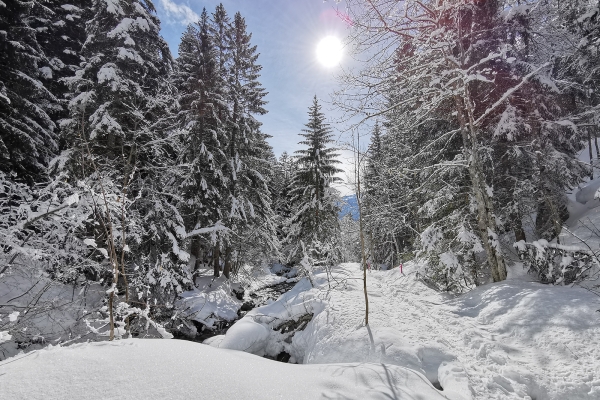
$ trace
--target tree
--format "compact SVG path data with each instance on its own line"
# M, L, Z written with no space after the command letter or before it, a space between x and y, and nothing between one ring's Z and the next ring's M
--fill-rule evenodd
M179 206L184 216L185 224L187 232L214 227L224 219L221 188L226 186L226 173L222 170L226 164L226 156L222 149L225 144L224 124L222 118L222 108L226 103L224 95L225 89L218 65L217 52L211 32L211 22L205 8L197 25L190 25L182 36L173 81L178 90L178 122L183 133L180 140L181 151L178 159L181 166L178 181L181 188L181 201ZM191 238L190 251L195 270L205 261L215 245L221 232L216 232L216 235L198 235ZM217 256L215 266L215 275L219 275L220 267Z
M275 228L273 224L273 213L271 207L271 198L266 179L270 166L268 161L272 156L272 150L266 141L267 136L260 131L260 124L254 116L266 114L264 97L267 94L259 81L261 66L257 64L256 46L251 46L251 34L247 33L245 20L239 12L235 14L230 34L225 36L232 40L229 46L231 65L228 78L227 100L231 113L227 129L228 152L229 194L223 198L230 207L229 215L226 225L239 236L237 240L232 236L226 237L224 275L229 278L232 254L236 246L238 250L238 258L245 253L241 249L252 236L254 241L254 248L258 243L267 255L276 249Z
M524 147L511 143L504 147L499 143L524 131L518 127L532 127L538 139L529 138L530 148L538 147L529 154L546 154L552 157L534 159L535 168L543 171L546 161L563 175L552 183L553 188L568 186L578 179L581 170L574 156L578 138L568 126L551 122L556 115L566 116L568 112L556 87L551 68L554 56L534 47L532 30L544 34L560 47L567 41L559 36L565 32L543 15L549 10L533 1L517 8L509 1L488 1L484 2L458 1L427 4L417 1L398 2L382 0L350 3L355 29L353 39L358 53L378 45L381 49L364 70L345 76L349 91L340 91L338 104L352 115L360 114L368 119L383 115L392 119L389 124L395 126L394 141L407 151L399 171L404 181L413 181L418 194L429 193L420 200L402 202L417 206L403 214L420 224L421 248L433 249L442 264L460 266L460 259L470 259L476 263L474 255L483 251L494 282L506 278L506 268L500 242L505 229L518 229L503 224L507 210L496 195L507 188L508 182L499 180L497 166ZM540 174L541 180L529 182L534 196L544 193L544 174ZM468 224L457 230L444 225L450 221L449 215ZM412 147L412 137L422 138L417 147ZM509 117L518 108L518 121ZM356 87L365 91L357 96ZM532 96L540 101L531 103ZM414 219L415 212L422 215ZM546 217L539 220L557 219Z
M90 239L105 250L112 276L108 302L111 326L111 339L114 334L114 307L119 295L124 294L126 303L131 305L130 289L144 307L150 307L151 296L159 294L161 303L168 302L169 293L180 291L191 282L186 269L189 255L179 247L183 230L182 222L164 192L165 174L175 153L169 147L168 132L162 119L169 114L170 92L166 79L172 68L172 59L166 43L159 35L159 24L153 4L149 1L126 1L106 2L98 0L92 6L93 15L86 25L88 37L82 52L85 61L73 77L65 79L71 89L70 118L64 122L65 133L74 146L64 154L68 161L65 165L67 175L72 182L79 181L92 211L90 218L95 223L89 230ZM127 280L136 282L135 288L130 287ZM152 291L157 285L161 290Z
M32 9L25 20L29 26L35 29L37 39L41 50L45 57L43 64L39 66L40 77L45 86L58 100L58 104L50 110L49 114L57 125L61 119L68 117L68 111L66 95L69 89L62 78L71 77L79 67L81 61L81 51L86 39L85 22L90 19L90 12L91 0L74 0L68 2L57 0L46 0L32 3ZM62 143L62 149L69 144Z
M290 193L293 212L290 231L286 240L289 247L288 254L288 260L295 261L302 259L300 241L307 245L311 243L328 243L333 244L338 239L339 231L337 191L330 186L341 179L334 175L342 171L336 167L338 163L336 149L327 147L333 140L331 129L325 121L325 116L322 112L316 96L309 110L309 120L301 135L306 139L300 142L308 148L296 151L298 167L294 176Z
M31 8L36 2L26 3L15 0L9 0L0 4L0 67L3 71L0 80L0 170L6 173L14 173L16 179L23 180L31 184L44 178L44 171L49 162L58 152L57 127L50 115L59 105L59 101L44 85L41 80L45 72L44 66L47 65L47 60L38 42L35 30L28 24Z
M293 173L296 163L293 157L289 156L284 150L279 159L272 159L273 171L273 177L270 183L270 191L272 195L272 207L275 214L276 233L279 240L283 241L287 235L289 228L287 223L292 215L290 192L292 185Z

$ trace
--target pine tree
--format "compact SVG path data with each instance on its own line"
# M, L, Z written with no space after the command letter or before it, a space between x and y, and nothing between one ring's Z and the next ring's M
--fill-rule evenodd
M342 171L335 166L340 163L337 159L336 148L326 147L334 141L331 129L325 121L325 116L322 112L316 96L309 110L309 121L301 134L306 139L300 142L308 148L296 151L298 168L293 179L292 188L290 192L293 212L290 231L286 240L288 247L288 260L297 261L302 258L302 243L307 246L333 245L338 239L339 231L337 191L330 185L341 180L334 175Z
M50 115L58 106L58 100L44 85L40 79L45 75L43 67L47 64L47 60L38 42L35 30L28 23L31 9L37 2L26 3L15 0L8 0L0 4L0 68L2 72L0 79L0 170L15 174L15 178L32 183L43 178L45 168L58 151L56 125Z
M71 77L79 67L81 60L81 51L86 38L85 23L90 17L91 0L75 0L68 3L60 0L46 0L34 3L26 22L35 30L39 45L46 58L44 65L40 66L40 73L42 81L51 93L59 100L59 104L50 111L50 115L55 123L68 116L68 109L65 98L68 88L62 78ZM68 144L64 142L63 147Z
M370 65L360 74L346 77L366 91L356 97L356 87L338 102L350 112L361 113L371 117L385 113L394 129L388 133L395 152L401 152L397 179L407 185L397 187L406 209L397 214L420 234L419 248L437 260L446 277L454 275L458 284L466 270L471 270L472 283L481 282L476 254L484 252L492 278L496 281L505 279L506 271L501 242L511 230L523 237L522 219L533 212L539 215L537 226L539 233L555 237L563 217L564 189L580 180L582 169L575 158L580 137L567 121L571 112L568 99L557 87L570 87L556 78L557 56L532 38L541 34L562 50L576 42L561 24L557 5L539 2L512 8L502 1L473 2L460 0L449 9L445 3L426 5L417 1L404 2L405 12L397 13L398 4L391 2L371 2L365 7L357 3L349 5L351 12L356 10L353 20L359 34L358 49L389 40L395 41L395 46L373 58ZM422 13L430 15L431 19L412 18ZM520 165L525 172L514 174ZM560 176L557 180L548 171Z
M72 182L80 181L91 206L91 217L96 223L90 233L99 247L105 247L113 286L109 293L109 310L112 318L116 297L120 293L125 295L124 300L129 303L130 291L137 295L138 301L148 305L151 299L163 303L191 282L187 269L188 254L179 249L185 233L181 220L165 192L165 184L171 179L164 175L175 156L167 137L168 129L162 118L168 115L172 100L166 79L171 71L172 60L166 42L159 36L159 22L151 1L97 1L92 4L93 17L86 24L87 39L82 52L85 61L73 77L66 80L71 89L70 118L63 124L68 138L75 144L66 153L69 160L66 165L67 173ZM128 280L135 283L134 288L129 285Z
M294 158L290 156L284 151L278 159L273 159L272 163L273 167L273 177L270 183L270 191L272 195L272 207L275 214L275 219L276 231L279 241L283 241L287 235L289 229L288 224L292 211L290 201L290 191L292 187L293 172L296 164Z
M197 26L190 25L182 37L174 77L174 84L178 89L178 102L180 106L178 118L181 129L185 132L181 140L180 164L185 167L180 174L180 181L182 201L180 207L185 217L187 231L215 227L224 217L224 211L221 205L222 189L226 184L226 178L222 169L226 162L224 150L225 142L223 123L220 118L222 108L225 103L223 86L217 63L217 50L213 42L210 19L204 8ZM219 234L215 236L207 235L206 237L199 235L192 238L189 249L195 263L194 270L207 259L215 244L212 239L218 240ZM219 274L219 269L215 268L215 273Z
M215 276L219 276L222 266L225 277L229 277L230 271L243 261L272 253L277 247L268 181L272 151L266 140L267 136L260 131L260 124L254 116L266 113L263 98L266 94L258 80L261 67L257 63L256 46L251 45L251 35L247 33L244 18L238 13L231 24L223 6L219 5L210 19L204 9L197 28L190 26L182 38L174 83L179 89L180 125L185 132L183 136L183 164L190 169L182 174L185 200L183 204L188 220L188 230L204 229L205 234L195 236L191 244L191 253L197 260L211 257ZM248 237L254 238L250 247Z
M231 63L227 96L227 100L231 114L227 125L229 196L223 198L230 207L229 215L226 224L232 231L237 233L238 241L232 236L227 238L225 245L225 256L224 275L229 278L232 254L236 246L240 257L245 253L240 246L247 246L248 233L255 239L254 248L260 247L266 254L271 253L276 247L271 198L266 178L270 166L268 160L273 157L272 150L266 141L266 137L260 130L260 124L254 116L266 114L264 97L266 93L259 81L261 66L257 64L256 46L251 46L251 34L247 33L245 20L239 12L235 14L231 30L225 37L231 41L227 47ZM219 14L217 7L216 20Z

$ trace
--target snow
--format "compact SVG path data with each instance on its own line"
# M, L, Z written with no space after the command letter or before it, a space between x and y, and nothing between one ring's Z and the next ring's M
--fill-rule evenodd
M421 375L409 369L375 363L346 363L323 365L296 365L279 363L242 352L218 349L192 342L173 340L128 339L113 342L87 343L64 347L52 347L15 357L0 364L0 384L3 398L18 400L23 399L43 398L47 400L74 398L97 399L181 399L198 397L204 400L234 398L257 399L367 399L436 400L445 398Z
M118 58L123 60L128 59L135 61L140 64L143 65L144 61L142 57L140 56L138 52L132 49L122 47L118 47Z
M14 357L0 364L0 383L4 397L13 399L38 398L112 398L105 387L120 398L177 398L200 396L204 399L218 399L233 396L256 399L366 398L474 400L503 399L572 400L600 398L600 297L582 288L525 282L519 266L509 269L509 280L483 286L457 297L430 289L417 275L423 264L409 262L404 264L403 273L398 270L368 272L369 326L364 326L364 301L359 264L347 263L333 268L329 274L317 271L310 277L299 280L293 288L278 299L249 312L222 336L213 337L203 344L174 340L129 339L107 342L75 344L69 347L50 347ZM199 277L196 282L198 289L183 293L176 307L211 329L216 319L235 320L242 302L231 295L235 284L223 278ZM257 288L287 279L260 268L244 266L242 275ZM307 317L304 329L291 334L280 329L283 324ZM286 351L298 365L275 362L257 356L274 356ZM2 319L21 318L13 312L2 315ZM0 342L8 340L6 332L1 332Z
M202 277L196 279L196 289L184 292L180 295L181 299L179 300L178 307L183 310L185 315L189 318L199 322L211 329L215 321L214 317L229 321L236 319L238 317L237 313L243 303L232 296L231 283L222 276L220 278Z
M21 312L15 311L8 315L9 319L9 321L13 322L17 320Z
M373 271L368 273L369 309L369 327L364 327L364 303L361 275L358 264L344 264L334 269L331 290L324 274L314 275L315 289L304 280L274 303L253 310L231 328L224 337L211 340L211 346L243 350L257 354L273 355L282 349L292 355L292 359L307 364L360 363L368 362L408 368L422 374L433 384L443 387L443 395L449 400L490 399L546 399L551 400L600 398L600 312L600 298L581 288L544 285L520 280L519 271L509 271L513 279L480 287L464 295L454 298L429 288L416 276L421 265L411 262L404 265L404 275L397 269L390 271ZM308 312L314 313L313 319L287 343L280 332L272 330L280 323Z
M97 75L98 83L101 84L108 82L118 81L117 69L115 65L111 63L104 65L99 69ZM118 86L114 82L111 86L112 90L116 90Z
M116 37L125 38L125 39L129 38L129 32L133 30L139 30L143 32L149 31L150 27L147 20L141 17L137 17L136 19L128 18L123 18L119 23L114 29L107 33L107 37L112 38Z
M41 76L45 79L51 79L53 75L52 72L52 70L48 67L45 66L39 69L40 73Z
M110 13L117 15L123 15L124 13L120 3L120 0L104 0L106 4L106 10Z

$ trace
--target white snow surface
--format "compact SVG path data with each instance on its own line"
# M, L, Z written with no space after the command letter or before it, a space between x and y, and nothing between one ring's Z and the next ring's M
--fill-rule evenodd
M279 363L242 352L219 349L186 341L153 339L127 339L113 342L87 343L64 347L52 347L12 358L0 364L0 385L4 399L90 399L175 399L198 398L205 400L219 400L231 398L253 399L373 399L440 400L445 399L422 375L403 367L373 363L347 363L323 365L296 365Z
M204 277L196 278L196 289L189 291L183 292L180 296L178 307L183 310L186 315L211 329L215 321L214 317L229 321L233 320L237 318L237 313L243 303L231 295L232 290L230 282L222 276L220 278Z
M432 399L462 400L512 399L559 400L600 399L600 297L582 288L545 285L523 281L523 274L511 270L508 281L485 285L458 297L440 293L427 286L416 276L422 265L410 262L404 265L404 274L397 270L368 272L369 326L364 326L364 298L359 264L342 264L331 271L332 281L328 282L326 273L315 273L311 277L314 287L306 277L276 301L251 311L229 329L226 335L212 338L201 344L176 340L133 339L48 348L18 355L0 363L1 398L14 399L130 398L175 399L199 396L203 399L241 398L256 399ZM187 293L184 298L209 325L211 315L233 316L241 302L232 298L228 281L201 278L199 291ZM281 323L314 313L305 329L296 333L291 340L276 329ZM282 351L288 352L299 365L279 363L256 355L276 356ZM0 341L8 339L2 331Z
M418 264L406 263L402 275L398 269L390 271L373 271L368 273L369 309L369 329L364 326L364 298L359 264L343 264L334 270L335 281L330 290L324 273L313 277L315 289L305 279L274 303L254 309L230 328L226 335L209 340L210 346L243 350L257 354L274 356L283 349L291 354L293 360L307 364L360 363L368 362L381 365L405 367L423 374L431 382L444 388L441 394L451 400L484 399L518 399L555 400L600 399L600 311L600 298L583 289L521 281L522 274L509 274L516 278L480 287L464 295L454 298L432 290L417 278ZM316 314L305 330L296 333L290 344L281 340L281 334L273 330L282 320L294 319L307 311Z

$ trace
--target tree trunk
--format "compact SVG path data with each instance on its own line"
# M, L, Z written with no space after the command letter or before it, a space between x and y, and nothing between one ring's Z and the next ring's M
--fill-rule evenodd
M598 128L594 127L594 139L596 152L596 156L597 160L600 160L600 149L598 144L597 129Z
M214 247L213 254L213 258L214 276L215 278L220 276L220 252L219 243L217 242Z
M590 179L593 180L594 178L593 159L592 147L591 134L590 129L587 129L588 137L588 146L590 162Z
M497 234L497 230L492 201L490 196L481 165L478 152L478 142L475 129L474 119L466 86L464 100L457 96L455 98L463 141L463 145L465 157L469 164L468 169L472 185L472 189L476 199L477 207L477 216L478 226L494 282L505 280L507 276L505 262L500 250L500 245ZM468 119L468 124L465 118L465 112Z
M225 261L223 273L226 278L228 279L230 278L231 264L231 246L227 245L225 253Z
M516 242L521 241L526 241L526 237L525 232L522 226L522 222L520 218L520 216L517 221L515 223L514 230L515 236L515 240Z
M365 249L363 225L363 219L361 195L360 180L360 135L357 135L358 140L357 147L357 161L355 167L355 176L357 184L357 191L356 196L359 213L359 227L360 239L362 258L363 280L363 286L365 302L365 326L369 327L368 326L368 320L369 308L367 286L367 277L366 273L367 267L366 262Z
M193 271L197 270L201 261L199 255L200 257L200 252L201 248L200 243L200 238L198 237L193 237L190 244L190 254L195 257L195 261L193 266L192 267Z

